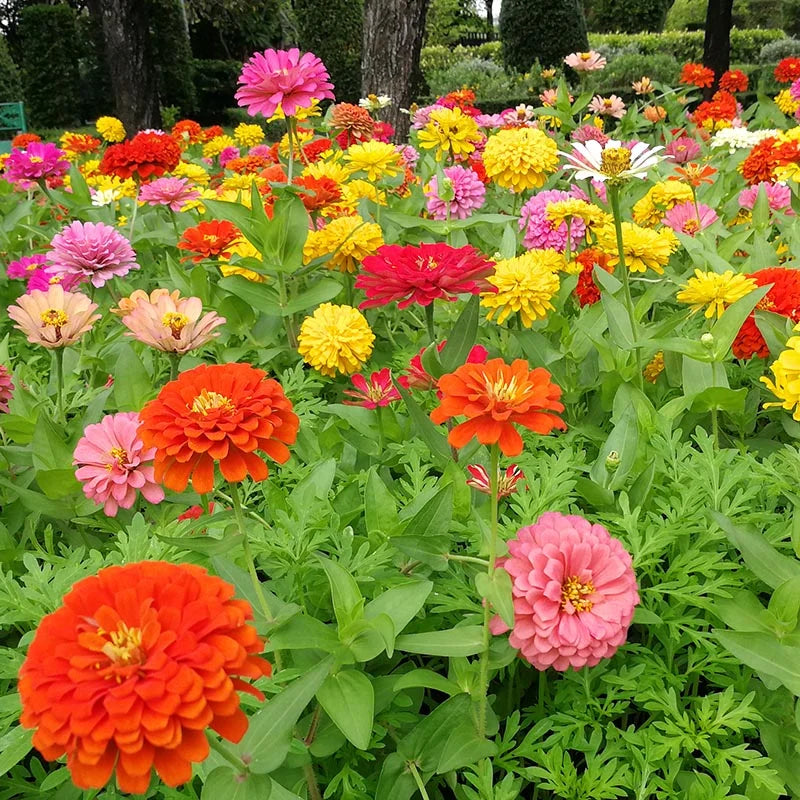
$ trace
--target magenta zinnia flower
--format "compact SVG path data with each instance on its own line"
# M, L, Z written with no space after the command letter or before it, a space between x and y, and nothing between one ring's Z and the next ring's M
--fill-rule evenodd
M676 163L687 163L696 159L701 154L701 148L699 143L693 138L686 136L680 136L667 144L664 150L665 155L671 159Z
M425 307L438 298L454 302L459 294L477 294L483 291L491 291L492 287L483 279L492 272L495 264L469 245L455 248L443 243L423 243L417 246L383 245L374 255L365 257L362 262L362 273L356 279L355 287L364 290L367 298L359 307L366 308L397 302L400 309L416 303Z
M298 109L311 107L312 100L334 99L333 88L328 72L321 60L312 53L301 53L298 48L287 50L266 49L263 53L256 53L244 65L238 81L240 86L235 95L240 107L246 107L249 115L254 116L259 113L270 118L280 108L286 116L294 116Z
M745 208L753 209L761 190L765 192L770 209L775 212L783 211L788 215L794 215L791 205L792 192L787 185L781 182L771 183L764 180L741 191L738 197L739 205Z
M98 288L115 276L124 276L132 269L139 269L134 250L129 241L114 228L103 223L96 223L75 221L61 230L51 241L51 250L48 254L47 260L53 272L62 275L77 275L81 281L88 281Z
M59 274L50 267L43 266L38 268L29 274L26 289L26 293L30 294L33 290L47 291L50 286L55 285L61 285L64 290L69 292L79 285L80 281L80 277L76 275L67 275Z
M187 203L200 197L201 193L190 185L188 180L184 178L168 177L162 177L142 185L139 193L138 200L153 206L162 205L169 207L172 211L180 212Z
M9 402L13 396L14 386L9 369L0 363L0 413L9 413Z
M25 150L14 149L8 157L5 163L5 177L9 182L32 181L64 175L69 169L69 162L66 157L66 153L51 143L31 142Z
M21 279L28 280L31 274L45 265L46 257L44 254L35 254L31 256L24 256L16 260L9 263L6 269L6 274L9 279Z
M355 400L342 400L345 405L357 405L369 409L386 406L393 402L400 400L401 396L392 381L391 372L387 367L371 374L367 380L362 374L351 375L351 381L356 390L345 390L343 394Z
M443 170L446 182L442 189L439 189L437 176L432 177L425 190L427 198L427 208L432 217L437 220L448 220L448 210L450 219L465 219L482 206L485 198L485 186L475 172L471 169L460 166L452 166Z
M717 214L709 205L701 203L696 204L692 201L686 201L678 204L666 212L662 220L664 225L679 233L695 236L697 232L708 227L719 218Z
M76 471L76 478L83 483L84 494L98 505L103 505L105 514L112 517L116 515L119 508L132 508L139 491L149 503L158 504L164 499L164 491L154 480L154 469L152 464L155 454L155 448L146 448L137 433L140 422L137 412L124 412L106 416L98 423L87 426L74 451L74 464L79 467Z
M528 249L553 249L559 252L565 252L567 241L567 223L562 221L556 228L547 216L547 206L552 203L573 199L574 193L554 189L541 191L529 199L523 206L520 212L519 229L524 232L523 245ZM570 227L571 251L575 250L585 237L585 223L577 218L572 220Z
M581 517L548 512L541 515L535 524L522 528L508 544L510 555L501 565L511 577L515 620L509 641L537 669L544 670L551 666L558 671L596 665L601 659L611 657L624 642L639 598L630 555L618 540L610 536L606 529ZM492 621L493 633L503 633L507 628L499 618Z

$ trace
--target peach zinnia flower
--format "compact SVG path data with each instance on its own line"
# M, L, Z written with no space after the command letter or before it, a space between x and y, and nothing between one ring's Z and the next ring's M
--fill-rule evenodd
M178 289L170 293L163 289L157 289L149 295L141 290L136 290L127 300L124 307L130 309L122 316L122 322L129 330L127 335L132 336L147 345L162 351L182 354L201 347L220 334L214 330L227 321L212 311L202 316L203 309L202 300L197 297L181 298Z
M98 306L82 293L67 292L58 284L52 284L47 291L35 290L17 299L17 303L8 307L8 316L17 323L15 327L27 335L28 341L51 349L68 346L78 341L84 333L90 330L101 315L92 313Z
M33 744L48 761L64 756L74 784L84 789L105 787L115 770L119 790L136 794L147 791L153 768L166 785L175 786L192 780L192 764L203 761L210 752L204 729L210 728L229 741L238 742L247 730L248 718L241 709L237 691L246 691L263 700L263 695L241 678L255 679L271 674L270 664L257 655L264 649L253 625L251 605L234 597L234 587L195 565L147 561L102 569L98 574L79 581L65 597L62 606L41 621L20 671L19 688L22 704L21 725L34 729Z
M434 423L441 424L455 416L465 416L468 420L455 426L449 433L448 440L453 447L462 448L475 436L482 445L499 443L501 451L507 456L518 456L523 450L523 440L514 425L520 425L541 434L548 434L555 428L566 430L566 424L554 412L563 412L564 406L559 400L562 388L551 382L551 374L543 368L530 369L526 360L518 359L508 366L500 357L481 364L466 364L439 379L438 386L442 394L441 405L429 415Z
M147 446L155 447L155 479L177 492L185 490L191 476L193 490L203 495L214 488L214 469L217 462L224 480L240 483L248 474L256 481L264 480L268 474L267 463L255 452L261 450L277 463L285 463L290 455L287 445L294 443L300 422L277 380L266 378L266 373L247 364L231 363L219 365L202 365L180 374L177 379L166 384L155 399L146 404L140 413L141 425L139 435Z

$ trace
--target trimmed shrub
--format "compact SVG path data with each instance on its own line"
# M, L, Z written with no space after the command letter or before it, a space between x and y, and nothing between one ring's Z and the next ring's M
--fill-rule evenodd
M80 85L80 120L93 120L105 114L113 113L113 98L109 73L105 60L104 41L101 21L95 15L82 15L77 19L78 42L78 66Z
M800 0L784 0L782 8L781 27L789 37L800 37Z
M235 104L234 94L237 88L237 81L242 66L241 62L234 60L226 60L194 59L193 64L194 83L198 106L197 120L204 124L210 124L219 123L226 109Z
M526 97L525 103L531 103L543 86L537 70L525 75L518 73L508 73L499 65L491 61L476 59L469 59L453 65L445 70L432 74L428 79L429 88L435 98L458 88L467 87L475 91L477 103L482 109L487 102L509 97ZM504 110L509 105L502 105Z
M504 0L500 14L500 32L502 44L503 59L507 67L526 73L537 58L545 66L559 65L567 54L576 51L585 51L588 47L585 18L579 0L562 0L556 4L550 0Z
M442 45L436 45L422 48L420 63L421 69L426 76L443 70L459 62L475 58L490 61L502 65L502 44L498 41L491 41L477 46L467 47L459 45L453 48Z
M783 26L781 7L788 0L736 0L733 6L732 17L734 26L742 29L753 28L777 28ZM675 0L667 13L665 25L665 30L704 30L708 0Z
M776 64L783 58L795 56L800 56L800 40L792 38L785 38L765 45L761 50L758 57L759 63L772 65Z
M196 111L197 101L192 72L192 55L189 41L179 0L147 0L153 24L151 28L152 43L157 75L159 100L161 106L167 107L172 106L179 108L181 116L189 116Z
M673 85L678 81L681 65L674 57L663 54L648 55L636 54L625 54L610 61L605 69L596 73L592 73L590 87L598 93L607 93L613 90L621 90L630 91L632 83L646 75L652 79L663 83Z
M21 81L19 71L10 54L5 37L0 35L0 102L15 102L23 99Z
M299 45L301 49L311 51L322 59L331 76L337 101L357 102L361 95L361 57L363 22L363 0L295 0L294 6L299 28Z
M704 29L707 7L707 0L676 0L667 12L664 29L669 31L678 30L698 31Z
M77 38L76 15L73 9L66 5L33 5L22 8L17 35L20 55L23 90L28 118L33 126L44 127L64 127L72 125L78 120L80 111L78 63L75 50Z
M461 38L470 34L487 32L488 28L485 20L475 12L469 0L431 0L426 19L426 35L425 40L427 45L452 45L457 43Z
M663 29L668 6L668 0L598 0L591 6L591 16L586 20L591 30L600 32L617 31L632 33L647 31L659 32Z

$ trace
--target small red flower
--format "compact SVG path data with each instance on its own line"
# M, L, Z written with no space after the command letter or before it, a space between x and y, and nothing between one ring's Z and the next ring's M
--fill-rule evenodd
M296 185L308 189L311 193L302 193L301 198L307 211L313 212L342 201L342 193L338 184L332 178L325 176L318 178L307 176L301 176L292 181Z
M176 167L181 159L181 148L170 135L154 132L139 132L133 139L112 145L105 151L99 168L101 173L108 175L114 175L122 179L130 178L135 175L140 179L146 179L152 176L160 176Z
M349 397L355 398L355 400L343 400L344 404L360 406L369 409L387 406L391 403L400 400L401 396L392 381L391 373L388 367L370 374L369 379L360 374L352 375L351 380L355 390L345 390L344 394Z
M196 520L198 519L206 512L201 505L193 505L177 517L177 521ZM209 514L213 513L215 504L213 502L209 502Z
M498 500L517 492L517 482L525 477L523 471L515 464L511 464L505 471L498 471ZM467 469L471 476L465 483L480 492L491 495L491 482L487 469L481 465L468 465Z
M229 248L241 238L241 234L238 228L228 221L214 220L200 222L197 226L186 229L177 245L178 249L186 251L194 255L182 257L185 260L190 259L195 263L207 258L220 256L226 258L230 256Z
M695 63L687 63L683 65L679 81L681 84L690 85L700 88L706 88L712 86L714 81L714 71L704 65Z
M791 83L800 78L800 58L796 57L788 57L781 60L775 68L774 73L776 80L780 83Z
M592 305L601 299L601 291L594 281L593 274L594 266L597 265L609 273L613 273L614 269L609 263L610 258L608 254L596 248L588 248L579 254L575 259L582 267L575 290L576 296L581 307Z
M26 149L29 144L36 142L41 142L41 137L34 133L19 133L12 139L11 144L12 149L22 150Z
M719 84L720 90L731 92L745 92L748 88L749 80L746 74L740 70L727 70L720 79Z
M312 141L302 146L302 155L305 162L313 163L317 161L323 153L331 149L332 143L329 138L320 138Z
M173 127L170 133L175 140L187 144L194 144L203 141L204 137L204 133L201 125L193 120L185 119L177 122Z
M426 390L438 388L438 382L427 372L422 364L421 358L427 347L422 347L418 354L411 358L408 369L405 374L398 378L398 382L406 389L412 388ZM465 363L484 363L488 356L488 352L482 345L476 345L471 348ZM443 340L437 344L437 352L441 352L448 340Z

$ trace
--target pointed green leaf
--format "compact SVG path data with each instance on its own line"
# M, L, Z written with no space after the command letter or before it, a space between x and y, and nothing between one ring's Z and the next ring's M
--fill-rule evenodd
M356 748L366 750L370 742L374 717L374 689L369 679L363 672L348 668L328 677L317 692L316 696L323 709L339 729Z

